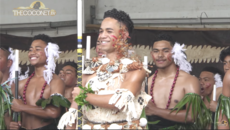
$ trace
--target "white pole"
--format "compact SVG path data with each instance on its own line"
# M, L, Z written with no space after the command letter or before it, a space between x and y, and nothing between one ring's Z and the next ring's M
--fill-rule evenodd
M147 68L148 68L148 57L146 56L144 56L144 67Z
M213 90L213 101L216 101L216 85L214 85Z
M78 23L77 21L77 29L78 27L77 31L78 29L77 35L78 33L78 37L81 37L80 39L82 39L82 5L82 0L78 0L78 9L77 7L78 13L77 19Z
M16 49L15 52L15 71L19 71L19 50Z
M91 36L87 36L87 40L86 51L86 59L90 59L90 50L91 40Z
M85 33L85 14L84 16L85 12L85 7L84 9L85 4L85 0L83 0L82 3L82 28L83 26L82 32Z
M84 71L84 55L82 55L82 71Z

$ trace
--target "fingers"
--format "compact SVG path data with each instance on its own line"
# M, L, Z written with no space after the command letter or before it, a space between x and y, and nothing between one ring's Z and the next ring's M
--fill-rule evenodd
M20 130L19 129L21 125L21 122L19 126L19 122L10 122L10 129L16 130Z

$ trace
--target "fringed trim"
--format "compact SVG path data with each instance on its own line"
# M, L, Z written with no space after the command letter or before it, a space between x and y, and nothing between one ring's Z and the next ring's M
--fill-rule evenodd
M117 89L115 94L113 95L109 101L109 104L115 104L115 108L116 106L120 111L122 108L122 112L123 112L127 114L127 117L126 119L130 124L133 118L137 118L137 114L136 113L134 101L135 97L134 97L133 93L126 89Z
M65 126L69 125L71 128L72 126L75 122L78 116L78 112L77 109L73 108L70 108L69 111L64 114L63 115L59 121L59 123L57 127L59 128L57 129L62 129L62 130L66 127Z

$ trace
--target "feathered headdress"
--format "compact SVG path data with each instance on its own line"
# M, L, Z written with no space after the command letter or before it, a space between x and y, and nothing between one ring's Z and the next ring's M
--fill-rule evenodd
M59 53L62 53L59 50L59 46L56 44L49 42L45 49L45 51L47 58L46 63L47 61L47 65L45 65L46 70L43 71L43 75L45 80L47 83L48 85L52 79L53 75L54 72L55 74L56 62L55 64L55 59L58 59L59 57Z
M222 87L223 85L222 78L221 80L221 75L217 73L217 74L214 75L215 83L216 87L219 88L217 87Z
M9 80L10 86L15 80L14 81L15 76L15 72L16 64L15 59L16 61L15 52L12 48L9 48L10 56L9 54L8 59L12 60L12 64L9 71L10 74L9 75L8 82ZM28 77L29 69L28 67L28 69L25 73L25 75L20 75L21 73L21 68L19 67L18 73L19 71L18 75L19 73L19 78L18 76L19 80L27 79L26 78Z
M185 44L180 45L180 44L176 42L172 50L172 54L173 54L172 56L174 60L175 64L179 66L180 70L182 70L188 73L191 71L192 71L192 67L191 65L187 60L187 56L185 54L185 50L187 49L183 49L184 45Z

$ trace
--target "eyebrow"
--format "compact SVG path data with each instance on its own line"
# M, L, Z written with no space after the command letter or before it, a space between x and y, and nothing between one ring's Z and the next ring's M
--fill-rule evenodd
M70 71L73 72L71 69L67 69L66 71Z
M115 29L109 28L104 29L107 30L113 30ZM101 27L99 30L103 30Z
M40 46L35 46L35 48L43 48ZM33 48L31 45L30 48Z
M171 48L164 48L161 50L169 50ZM151 50L159 50L161 49L154 48Z

